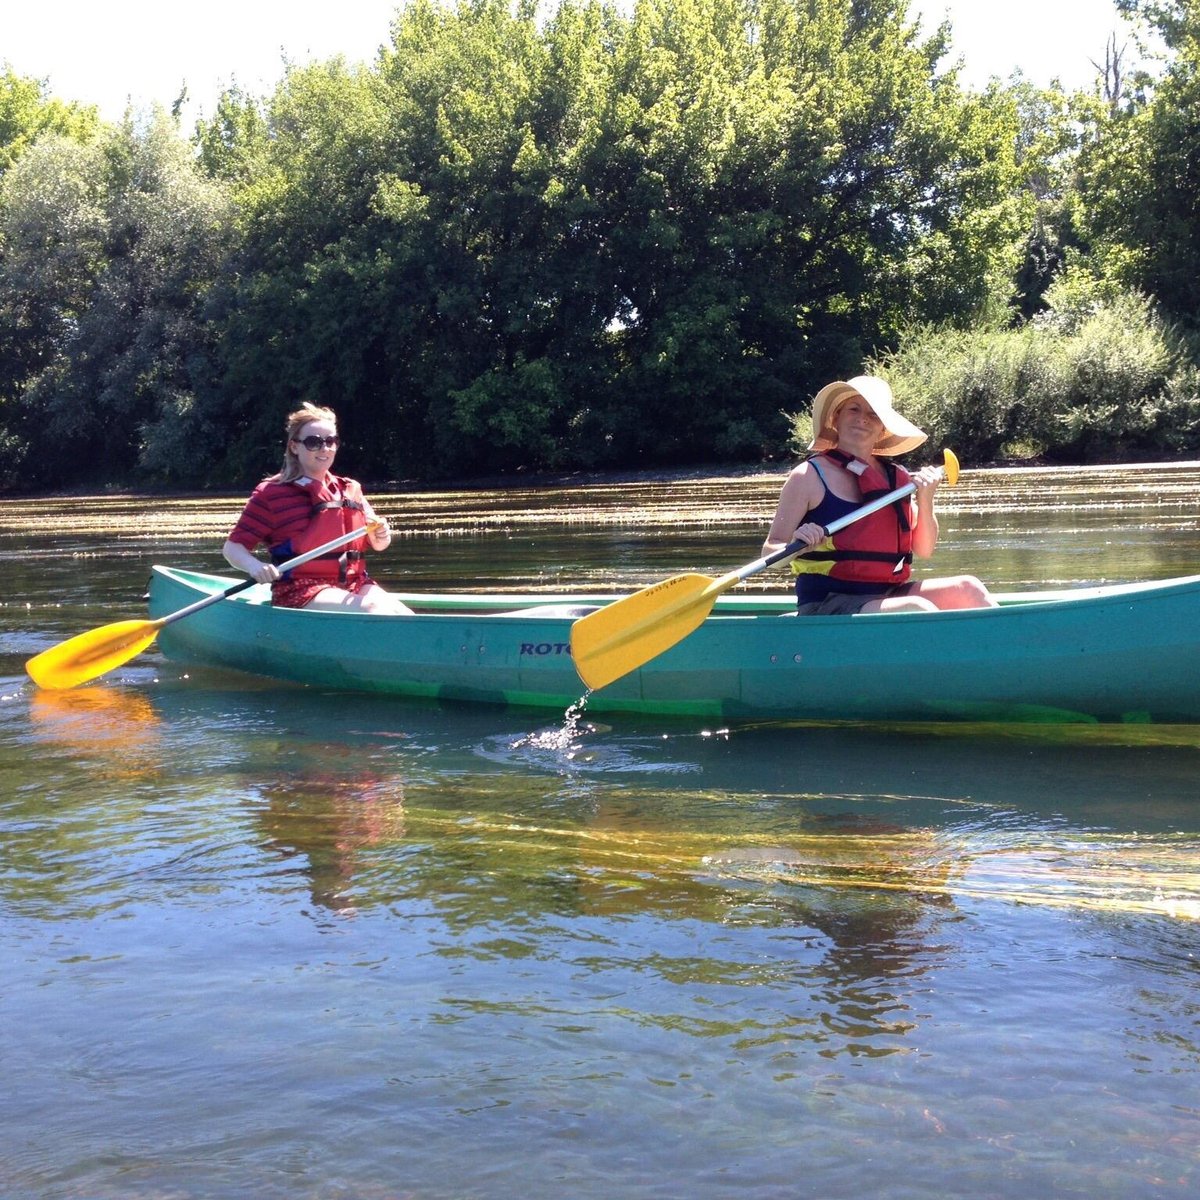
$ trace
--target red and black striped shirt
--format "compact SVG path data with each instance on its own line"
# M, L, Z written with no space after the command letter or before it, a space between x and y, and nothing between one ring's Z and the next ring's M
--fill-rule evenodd
M276 546L303 533L313 521L314 499L309 489L296 481L283 483L268 478L256 487L229 536L229 540L242 545L253 551L258 545ZM344 496L349 478L329 475L325 485L333 498Z

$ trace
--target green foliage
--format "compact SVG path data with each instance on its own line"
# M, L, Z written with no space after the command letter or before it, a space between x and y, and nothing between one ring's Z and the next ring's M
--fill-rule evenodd
M0 180L0 211L4 250L0 266L0 364L0 431L20 447L5 463L8 484L40 485L143 478L195 478L194 452L187 447L189 428L181 418L209 371L210 333L203 319L204 291L221 264L229 210L219 188L197 174L190 150L169 118L160 112L142 127L129 122L85 145L57 135L40 137Z
M233 97L201 132L202 161L214 173L246 181L240 199L246 233L219 304L227 399L236 421L231 453L240 460L301 393L315 393L376 433L359 466L374 473L468 473L505 467L600 466L760 454L784 436L779 412L798 386L862 357L863 347L890 343L907 320L963 315L985 301L1015 264L1023 209L1013 200L1015 112L1004 98L969 96L934 73L943 35L921 44L897 0L643 0L627 14L599 0L567 0L543 21L534 3L415 1L397 13L390 44L372 71L333 63L288 72L259 120L243 98Z
M1125 0L1119 7L1137 14L1155 26L1173 55L1144 102L1111 109L1097 117L1079 155L1079 188L1097 271L1153 296L1167 312L1194 328L1200 326L1200 224L1196 206L1200 188L1200 7L1190 0Z
M218 99L213 117L198 120L194 139L201 167L211 176L231 183L252 186L267 158L269 130L262 103L235 86L224 91Z
M926 327L907 336L901 348L872 366L891 381L900 408L930 434L927 457L950 445L967 462L986 462L1026 456L1061 462L1096 462L1143 458L1151 454L1200 452L1200 404L1194 347L1143 297L1069 275L1049 291L1047 313L1017 328L992 327L968 331Z
M786 442L790 413L832 377L858 372L873 355L941 436L983 459L1022 450L1093 458L1116 436L1134 453L1183 452L1194 439L1195 353L1178 328L1198 307L1194 204L1198 83L1194 6L1183 0L1121 0L1165 29L1174 57L1160 87L1117 99L1014 84L967 92L942 64L950 29L921 35L906 0L567 0L548 10L532 0L412 0L397 10L386 46L370 65L335 60L288 67L269 96L227 90L187 144L165 113L102 128L88 110L61 107L30 80L0 76L0 441L8 484L61 485L91 476L185 484L253 481L276 462L281 416L304 397L334 406L347 441L346 468L368 479L681 463L772 455Z
M0 173L6 171L37 138L44 134L57 134L79 142L86 142L96 135L100 123L96 110L92 107L70 104L46 96L44 86L40 81L16 75L6 63L0 77Z
M1029 229L1023 248L1023 260L1016 271L1013 305L1020 317L1026 319L1045 309L1045 293L1063 271L1069 254L1078 254L1085 249L1075 168L1083 133L1102 111L1094 97L1067 96L1056 89L1041 89L1019 81L1008 90L1016 106L1020 125L1017 155L1022 190L1027 206Z
M43 83L17 75L6 65L0 76L0 488L38 477L39 471L56 480L56 468L38 459L44 407L39 391L61 366L56 356L89 303L91 272L101 239L97 180L105 166L97 141L101 127L95 110L47 97ZM35 155L36 146L45 146L45 154Z

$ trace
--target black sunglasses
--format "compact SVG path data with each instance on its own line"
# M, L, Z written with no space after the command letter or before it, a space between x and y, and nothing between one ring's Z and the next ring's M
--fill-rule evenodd
M310 435L301 439L292 439L298 442L311 452L317 451L323 448L337 449L339 445L339 440L338 436L323 437Z

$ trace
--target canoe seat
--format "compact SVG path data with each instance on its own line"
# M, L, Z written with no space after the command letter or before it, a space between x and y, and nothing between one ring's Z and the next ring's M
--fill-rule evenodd
M493 614L499 617L514 617L559 618L578 619L595 611L602 606L596 605L572 604L548 604L535 606Z

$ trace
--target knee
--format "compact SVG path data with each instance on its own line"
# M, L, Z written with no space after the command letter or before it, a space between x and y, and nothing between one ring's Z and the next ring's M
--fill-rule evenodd
M894 596L864 607L863 612L936 612L939 606L932 600L924 596L916 594L911 594L900 596Z
M368 600L364 606L366 612L381 613L386 617L393 617L412 616L413 610L393 596L385 595L381 596L374 596L373 600Z
M412 615L413 610L395 597L385 589L376 584L372 583L359 594L358 598L359 604L364 612L373 614L392 615Z
M995 606L996 602L990 595L985 585L977 577L966 575L946 578L936 595L937 607L944 609L985 607Z
M387 615L413 615L412 609L394 597L384 593L383 595L374 597L366 607L368 612Z
M937 611L938 606L931 600L923 596L909 596L904 603L904 611L930 612Z
M994 606L995 602L989 593L986 586L977 577L968 575L960 577L960 596L964 607L977 607Z

